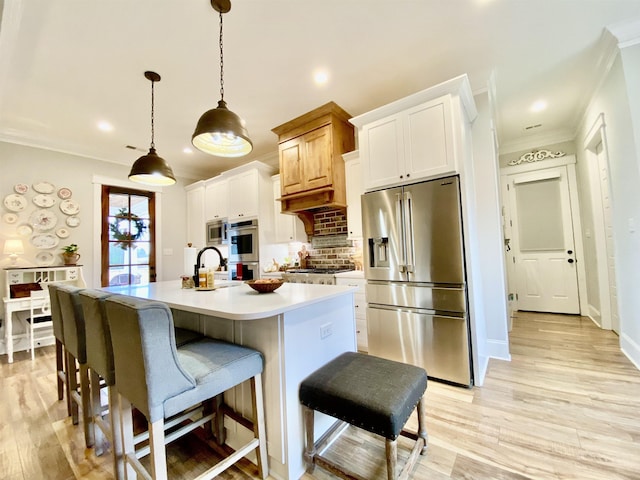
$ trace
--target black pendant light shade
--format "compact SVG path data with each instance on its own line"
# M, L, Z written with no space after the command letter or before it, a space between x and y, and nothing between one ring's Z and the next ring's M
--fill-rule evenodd
M200 118L198 122L192 138L192 142L195 147L204 152L219 156L228 157L238 157L246 155L252 151L253 146L248 134L244 121L236 114L228 109L224 100L220 100L217 107L204 113Z
M147 154L137 159L134 163L129 174L129 179L135 182L151 185L166 186L175 184L176 180L171 168L167 162L161 157L157 155L155 148L152 147Z
M132 181L144 184L158 186L166 186L175 184L176 180L171 168L167 162L161 157L157 155L154 142L154 83L161 80L160 75L155 72L148 71L144 74L147 79L151 81L151 90L152 94L151 105L151 143L149 151L146 155L140 157L134 163L128 177Z
M217 108L205 112L200 118L192 137L192 143L197 149L209 154L224 157L238 157L246 155L252 151L253 145L249 137L244 121L239 116L228 109L224 97L222 25L222 14L228 12L231 7L230 0L210 0L213 9L219 12L220 24L219 38L220 56L220 98Z

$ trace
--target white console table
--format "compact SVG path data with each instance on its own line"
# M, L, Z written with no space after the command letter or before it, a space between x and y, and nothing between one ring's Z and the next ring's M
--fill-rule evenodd
M33 283L40 283L43 289L47 288L46 284L51 283L63 283L82 287L86 286L82 273L82 266L76 265L72 266L61 266L26 268L9 268L5 269L5 287L3 300L4 308L4 318L3 322L4 338L5 347L8 358L8 363L12 363L14 350L13 339L13 313L23 311L29 311L30 307L30 297L18 298L10 298L10 286L13 285Z

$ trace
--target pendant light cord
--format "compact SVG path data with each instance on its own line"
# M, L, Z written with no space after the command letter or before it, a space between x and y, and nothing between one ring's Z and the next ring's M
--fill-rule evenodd
M151 143L150 147L154 149L155 148L154 137L154 85L155 81L151 80Z
M223 67L224 62L223 57L223 19L222 12L219 12L220 25L219 36L220 60L220 90L221 100L224 100L224 90Z

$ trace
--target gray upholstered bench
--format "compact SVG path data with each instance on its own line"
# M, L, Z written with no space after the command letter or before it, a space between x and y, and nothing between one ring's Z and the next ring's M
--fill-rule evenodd
M303 406L306 436L305 460L308 472L312 472L316 464L343 478L349 479L358 478L321 454L328 437L314 443L314 412L318 411L386 438L387 480L404 479L408 478L420 454L424 455L427 449L426 412L423 396L427 386L427 375L424 369L414 366L360 353L348 352L339 356L310 375L301 383L299 394L300 401ZM396 477L397 463L397 436L402 435L416 440L411 453L400 475ZM402 429L416 406L418 417L418 434L412 433Z

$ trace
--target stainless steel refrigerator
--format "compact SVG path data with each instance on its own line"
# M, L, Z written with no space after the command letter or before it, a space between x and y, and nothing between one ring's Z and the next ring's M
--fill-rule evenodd
M466 386L473 384L469 323L467 303L459 178L455 176L426 182L367 193L362 196L364 266L366 279L368 335L369 354L424 367L429 377Z

